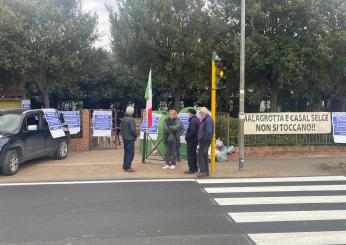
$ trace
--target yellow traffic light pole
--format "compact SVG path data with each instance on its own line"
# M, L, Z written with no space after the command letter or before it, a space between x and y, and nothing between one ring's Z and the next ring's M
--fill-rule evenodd
M211 83L212 81L211 88L211 110L212 118L214 122L214 129L213 138L211 144L211 173L214 174L216 169L215 154L215 136L216 116L216 66L215 61L216 55L217 54L213 53L212 62L212 78Z

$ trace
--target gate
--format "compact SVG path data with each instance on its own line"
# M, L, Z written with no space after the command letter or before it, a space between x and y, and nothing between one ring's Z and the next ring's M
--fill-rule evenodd
M119 134L116 133L120 131L117 125L117 118L118 120L117 110L113 109L108 109L104 110L102 109L98 109L96 110L90 110L90 116L89 120L90 124L89 129L90 127L90 143L91 149L116 149L118 148L119 138ZM93 135L94 121L94 111L111 111L112 113L112 125L111 136L109 137L94 137Z

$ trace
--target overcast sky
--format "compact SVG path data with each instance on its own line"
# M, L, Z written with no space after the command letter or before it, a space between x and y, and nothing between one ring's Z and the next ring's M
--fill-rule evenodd
M110 49L110 27L108 19L108 13L105 4L111 5L115 6L115 0L82 0L82 6L84 11L88 11L95 12L98 14L98 31L101 36L100 40L96 43L97 48L98 47L102 47L106 49Z

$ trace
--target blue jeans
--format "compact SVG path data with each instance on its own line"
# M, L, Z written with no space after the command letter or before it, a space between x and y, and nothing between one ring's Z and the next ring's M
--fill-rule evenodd
M124 141L124 154L123 169L126 170L131 168L131 165L134 158L134 151L135 141Z

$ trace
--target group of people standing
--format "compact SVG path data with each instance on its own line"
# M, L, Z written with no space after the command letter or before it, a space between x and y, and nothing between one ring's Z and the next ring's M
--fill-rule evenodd
M199 112L201 120L197 117L197 111L194 109L188 109L189 123L185 136L185 138L187 145L187 152L188 170L183 173L187 174L196 174L197 177L205 177L209 176L209 167L208 150L212 140L214 131L214 124L209 111L206 107L202 107ZM163 140L165 147L165 163L164 170L174 170L176 167L177 157L180 157L180 138L184 132L184 127L182 123L179 119L175 110L169 110L169 117L164 121L163 126L164 137ZM124 158L123 169L127 172L134 172L134 170L130 167L134 157L134 143L137 136L135 122L132 116L134 111L132 107L128 107L124 116L121 122L121 128L124 145Z

